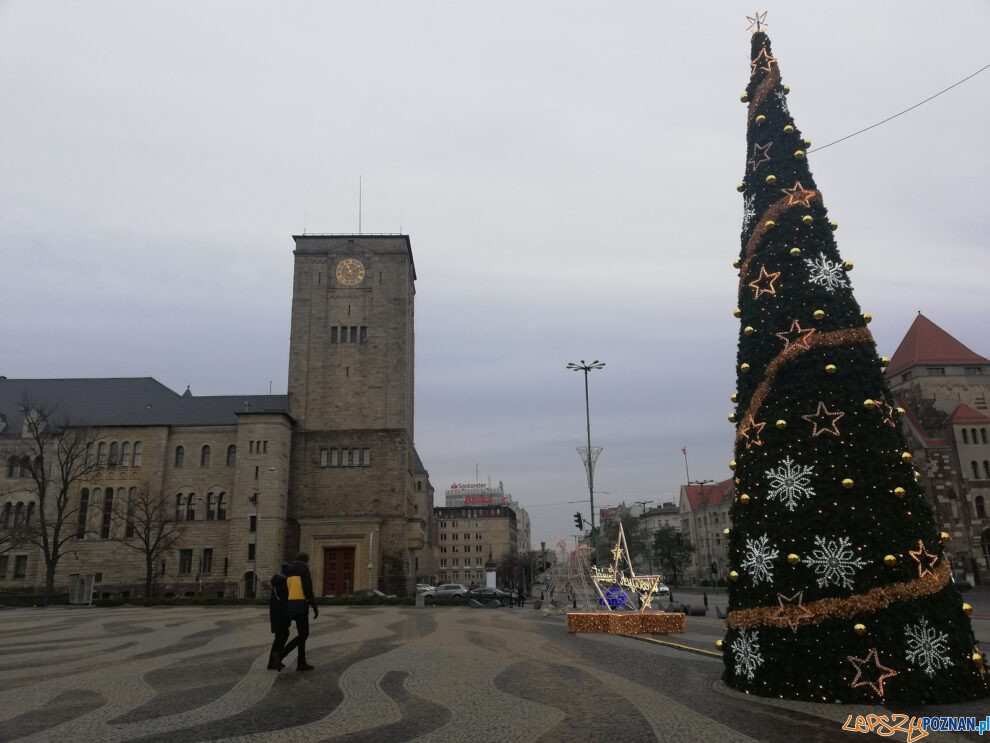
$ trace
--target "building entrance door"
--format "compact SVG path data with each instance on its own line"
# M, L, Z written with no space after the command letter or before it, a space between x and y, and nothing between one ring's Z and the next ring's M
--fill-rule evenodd
M355 549L351 546L341 548L324 548L324 576L323 595L347 595L353 593L354 579L354 561Z

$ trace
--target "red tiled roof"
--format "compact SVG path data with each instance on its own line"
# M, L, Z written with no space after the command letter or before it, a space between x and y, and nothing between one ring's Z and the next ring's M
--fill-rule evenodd
M954 424L977 423L986 423L990 420L987 416L975 410L964 404L959 404L950 416L949 421Z
M923 315L919 313L893 355L885 373L889 378L913 366L920 365L981 365L990 364L990 360L974 352Z
M708 484L703 487L705 500L707 504L713 506L718 505L723 502L726 498L731 498L733 493L734 485L733 479L731 478L721 482L712 484ZM682 491L687 496L691 509L694 510L700 507L702 503L702 486L698 485L687 485L682 487Z

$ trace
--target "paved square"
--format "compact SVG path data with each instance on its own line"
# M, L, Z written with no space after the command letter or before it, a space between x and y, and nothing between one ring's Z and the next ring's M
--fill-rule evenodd
M265 670L270 640L266 610L242 607L126 608L110 609L17 609L0 611L0 691L0 740L65 741L368 741L685 741L856 741L856 734L839 730L847 715L880 712L879 708L805 704L745 696L723 687L720 660L621 637L566 634L562 616L546 617L531 609L324 607L313 626L307 654L316 671L296 674L292 655L281 674ZM721 632L717 618L689 618L689 642L708 649ZM979 714L988 705L956 705L941 714ZM927 740L961 740L960 734L932 735Z

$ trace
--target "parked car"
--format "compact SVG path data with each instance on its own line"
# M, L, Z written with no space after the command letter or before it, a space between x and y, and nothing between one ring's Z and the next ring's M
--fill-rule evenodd
M355 592L350 595L355 598L396 598L396 594L387 594L377 589L363 589Z
M658 583L656 592L656 596L663 598L669 598L670 594L669 588L663 583Z
M468 595L469 591L464 585L454 583L440 584L436 589L426 594L425 599L428 602L436 598L449 598L462 600L466 600Z
M480 587L469 591L469 597L482 602L494 599L498 601L503 606L510 605L513 599L513 594L494 587Z
M416 593L429 593L434 591L437 589L433 586L428 584L423 584L421 583L416 585Z

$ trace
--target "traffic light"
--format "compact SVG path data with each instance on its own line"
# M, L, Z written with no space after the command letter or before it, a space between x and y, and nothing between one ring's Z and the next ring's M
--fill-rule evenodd
M578 530L583 531L584 527L583 516L578 512L574 514L575 520L575 524Z

